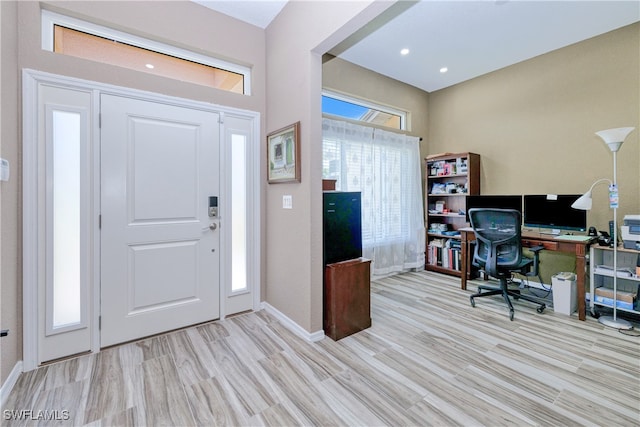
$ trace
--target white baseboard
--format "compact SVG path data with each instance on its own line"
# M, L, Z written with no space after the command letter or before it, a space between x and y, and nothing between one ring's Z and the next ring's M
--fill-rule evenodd
M261 303L262 308L266 310L270 314L277 318L284 326L296 335L305 340L309 342L316 342L322 340L325 336L324 331L322 330L310 333L303 328L280 311L266 302Z
M23 371L23 361L18 361L10 373L8 377L0 389L0 408L4 408L6 404L8 397L16 383L20 375Z

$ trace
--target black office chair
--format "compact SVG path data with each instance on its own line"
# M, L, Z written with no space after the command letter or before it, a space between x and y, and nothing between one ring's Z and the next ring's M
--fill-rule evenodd
M537 312L542 313L547 306L537 298L519 293L519 289L510 289L508 285L513 273L529 276L538 276L539 252L544 247L540 246L529 248L533 253L533 259L522 256L521 227L521 215L517 210L507 209L497 209L471 208L469 212L470 222L476 236L476 243L472 263L486 274L500 280L500 287L482 285L478 286L478 292L470 296L471 307L475 307L475 298L496 295L502 295L509 308L511 321L514 317L514 309L510 297L521 299L538 304Z

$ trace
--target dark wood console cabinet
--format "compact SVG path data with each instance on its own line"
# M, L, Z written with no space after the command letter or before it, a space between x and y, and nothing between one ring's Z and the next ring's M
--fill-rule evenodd
M349 260L330 264L325 266L324 313L323 323L325 334L334 340L338 340L367 328L371 326L370 307L370 260L363 258Z

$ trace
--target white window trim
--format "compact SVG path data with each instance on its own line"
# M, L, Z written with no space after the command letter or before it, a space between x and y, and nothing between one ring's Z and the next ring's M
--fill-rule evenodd
M400 129L397 130L407 131L407 120L408 112L397 109L387 106L378 104L330 90L322 89L322 96L333 98L342 101L368 108L377 110L386 113L399 116L400 118Z
M54 52L54 26L57 25L127 44L152 51L224 70L243 75L245 95L251 95L251 71L248 67L192 52L188 50L169 45L102 26L42 9L41 22L42 49Z

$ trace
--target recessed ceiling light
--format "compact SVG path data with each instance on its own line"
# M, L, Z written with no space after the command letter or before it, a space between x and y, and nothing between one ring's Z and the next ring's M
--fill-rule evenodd
M440 73L445 73L449 70L448 69L447 67L443 67L439 69Z
M402 50L401 48L400 54L402 55L406 55L410 52L408 48L403 48Z
M145 67L149 69L153 69L155 68L153 64L147 63L149 64L145 64Z

